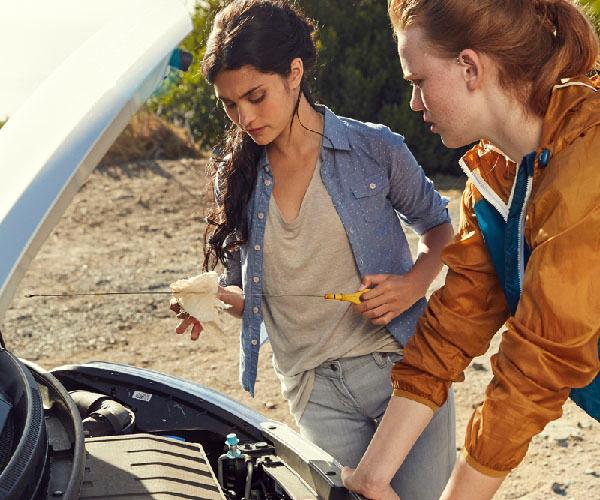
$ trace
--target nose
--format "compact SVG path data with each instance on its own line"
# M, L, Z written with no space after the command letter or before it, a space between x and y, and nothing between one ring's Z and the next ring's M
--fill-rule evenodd
M249 107L241 104L238 104L238 123L244 130L248 130L249 126L254 119L254 115Z
M416 86L412 86L412 93L410 103L410 108L414 111L424 111L424 106L421 94L421 90Z

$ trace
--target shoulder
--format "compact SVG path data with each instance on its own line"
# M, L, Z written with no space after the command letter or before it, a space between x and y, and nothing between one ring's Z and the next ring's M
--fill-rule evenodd
M600 124L585 130L559 152L551 158L549 163L540 173L536 190L535 203L537 207L563 207L558 211L566 218L582 219L592 211L599 210L600 203Z
M339 119L346 128L351 144L358 144L364 146L378 147L390 149L397 148L406 148L404 137L400 134L392 131L388 126L381 124L360 121L352 118L344 117L339 117Z

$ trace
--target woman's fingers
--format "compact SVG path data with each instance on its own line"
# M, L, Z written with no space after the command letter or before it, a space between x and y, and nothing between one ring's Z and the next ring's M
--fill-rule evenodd
M191 340L194 341L198 339L203 329L203 328L200 322L194 318L192 318L193 320L193 324L191 334Z
M177 314L182 310L181 306L180 305L175 299L171 299L169 307L170 309L171 310Z
M373 320L374 319L378 318L386 314L390 311L390 305L386 303L383 304L378 306L371 309L368 309L363 315L369 319Z
M197 340L199 336L203 329L202 325L199 320L192 316L181 307L179 303L172 299L169 308L176 313L176 317L182 320L180 324L174 329L177 334L183 334L191 325L191 340Z
M393 297L389 294L385 293L381 293L381 294L363 301L364 302L360 305L364 305L364 311L367 312L377 308L385 304L389 304L393 301Z
M197 340L200 334L203 329L202 324L197 319L192 316L188 314L186 318L176 327L175 331L177 334L181 334L185 332L190 326L192 327L191 334L191 340Z
M384 326L390 323L394 318L398 316L399 315L392 312L389 312L371 321L375 325L382 325Z
M188 318L184 320L174 329L177 334L181 334L185 332L190 325L191 324L191 320L192 319Z

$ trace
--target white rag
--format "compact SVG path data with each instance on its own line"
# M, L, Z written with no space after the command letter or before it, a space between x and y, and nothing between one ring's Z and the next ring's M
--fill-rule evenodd
M190 278L178 280L170 285L173 296L181 307L192 316L199 320L205 331L215 333L223 333L222 319L219 313L232 306L223 302L217 298L218 286L218 273L211 271Z

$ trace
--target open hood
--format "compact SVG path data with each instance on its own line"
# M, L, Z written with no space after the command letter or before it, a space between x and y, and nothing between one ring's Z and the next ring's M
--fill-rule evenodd
M123 3L100 29L72 52L40 86L0 131L0 317L1 321L29 264L58 221L71 200L133 115L163 80L173 49L192 29L191 18L182 0L130 0Z

